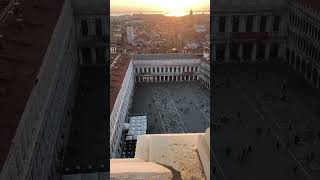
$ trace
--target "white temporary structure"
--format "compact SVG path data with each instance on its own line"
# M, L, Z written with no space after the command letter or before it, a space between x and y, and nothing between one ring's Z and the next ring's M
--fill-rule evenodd
M141 115L143 116L133 116L129 118L129 129L128 134L126 138L126 140L137 140L138 135L141 135L146 134L147 126L147 116L145 115Z

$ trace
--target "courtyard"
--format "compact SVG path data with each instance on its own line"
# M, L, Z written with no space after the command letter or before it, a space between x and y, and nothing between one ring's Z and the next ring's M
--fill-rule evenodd
M210 125L210 94L209 90L205 88L198 82L169 82L165 83L161 82L162 83L136 83L134 91L134 95L131 109L129 113L130 115L147 113L147 133L150 134L175 133L196 133L194 132L203 133Z
M217 64L215 68L213 99L212 105L214 105L212 122L213 142L213 162L212 167L215 179L229 179L266 180L270 179L277 180L320 179L320 91L312 86L297 72L287 65L283 64Z

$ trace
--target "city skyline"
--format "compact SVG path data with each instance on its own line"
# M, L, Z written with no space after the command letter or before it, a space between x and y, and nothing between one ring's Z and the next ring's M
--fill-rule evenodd
M160 12L169 14L175 16L180 16L184 15L192 9L194 11L208 11L210 7L210 1L206 0L176 0L172 1L168 0L159 1L153 0L120 0L122 1L116 0L112 0L110 1L111 13L127 12L125 13L134 12Z

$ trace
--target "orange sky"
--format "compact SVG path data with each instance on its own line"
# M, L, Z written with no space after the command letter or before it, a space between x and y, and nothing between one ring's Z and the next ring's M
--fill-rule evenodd
M126 11L124 12L133 11L159 11L172 13L176 13L181 12L190 11L190 9L197 10L209 10L210 8L210 0L110 0L110 2L111 12Z

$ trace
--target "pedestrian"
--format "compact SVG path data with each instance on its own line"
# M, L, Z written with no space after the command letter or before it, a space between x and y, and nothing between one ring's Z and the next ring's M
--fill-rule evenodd
M248 152L251 153L252 151L252 146L250 144L248 147Z
M293 168L293 172L296 173L298 169L298 165L297 165Z
M229 145L226 149L226 155L229 156L231 155L232 150L230 146Z
M296 134L294 140L296 146L298 144L300 140L298 136Z
M279 149L280 148L280 144L278 140L276 143L276 148Z

